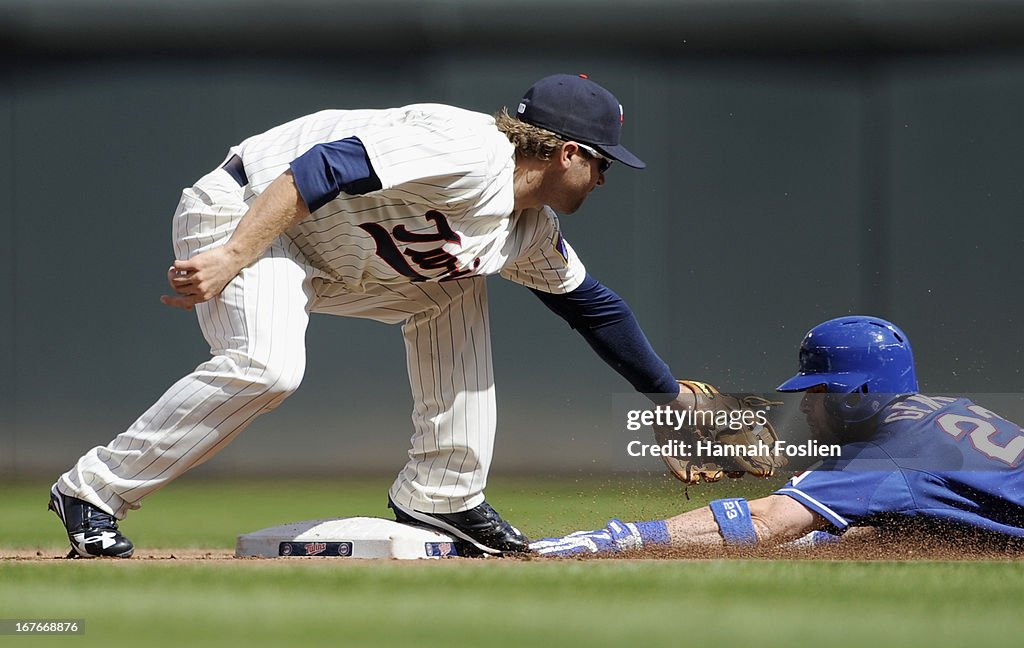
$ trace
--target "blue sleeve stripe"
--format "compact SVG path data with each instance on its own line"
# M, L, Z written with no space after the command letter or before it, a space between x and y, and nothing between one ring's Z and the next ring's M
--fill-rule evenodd
M825 505L804 493L794 488L782 488L775 493L789 496L825 518L832 524L840 529L848 527L850 524L847 520Z
M315 211L337 197L342 192L352 195L360 195L381 189L382 184L371 164L362 142L356 136L336 141L317 144L290 164L297 189L311 212Z

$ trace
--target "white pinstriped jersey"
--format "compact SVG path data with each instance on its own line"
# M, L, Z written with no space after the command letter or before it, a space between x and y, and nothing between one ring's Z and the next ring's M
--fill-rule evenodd
M61 491L90 501L121 518L148 495L218 452L258 416L277 407L300 384L306 361L305 335L310 313L369 318L402 326L412 397L414 430L407 462L389 489L389 498L404 509L433 513L462 512L483 502L496 428L496 406L484 275L497 274L541 291L562 293L574 290L585 278L584 266L561 236L555 214L548 207L513 212L514 149L489 116L439 105L417 105L388 110L326 111L298 119L246 140L231 150L242 158L248 183L241 188L235 174L218 167L184 190L172 223L176 259L185 259L228 240L255 197L315 145L358 136L383 187L365 195L339 194L271 244L263 256L242 270L220 294L194 309L213 356L169 388L142 416L107 445L91 449L59 481ZM316 205L337 184L324 181L313 201ZM478 280L445 282L467 276Z
M513 212L514 147L497 129L491 116L440 104L419 104L384 110L327 110L302 117L249 138L231 150L242 158L249 181L245 196L248 203L288 167L289 163L317 144L355 136L360 139L383 188L365 195L340 194L286 233L315 268L356 292L369 284L389 284L412 281L434 281L500 273L510 280L545 292L562 293L576 289L586 274L582 263L561 236L556 215L548 207Z

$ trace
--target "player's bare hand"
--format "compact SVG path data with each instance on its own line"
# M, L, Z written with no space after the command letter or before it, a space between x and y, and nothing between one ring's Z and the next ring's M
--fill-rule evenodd
M187 260L176 260L167 273L168 283L175 294L161 296L161 303L191 311L195 305L209 300L220 294L224 288L241 270L224 247L219 247L201 253Z

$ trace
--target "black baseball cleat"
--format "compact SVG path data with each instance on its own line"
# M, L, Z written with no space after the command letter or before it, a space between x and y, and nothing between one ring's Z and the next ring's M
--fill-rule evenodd
M430 528L449 534L461 545L470 549L464 555L476 555L480 554L499 555L510 553L529 553L529 541L519 530L509 524L486 502L466 511L455 513L426 513L400 507L389 496L387 505L393 510L396 520L401 523Z
M48 508L56 513L65 527L72 549L66 558L89 558L102 557L129 558L133 553L133 543L119 532L114 516L107 513L83 500L61 494L55 484L51 489L50 503Z

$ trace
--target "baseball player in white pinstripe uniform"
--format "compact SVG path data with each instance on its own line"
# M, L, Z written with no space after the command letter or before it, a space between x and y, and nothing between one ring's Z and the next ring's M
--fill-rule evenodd
M461 539L471 551L495 554L528 550L526 538L487 505L484 494L496 425L485 278L495 273L529 288L587 338L596 351L640 390L670 401L679 391L666 365L654 354L623 300L589 276L570 245L562 238L555 212L573 213L603 178L613 159L639 169L645 165L619 143L623 109L612 94L584 76L557 75L540 80L526 92L515 115L490 116L443 105L421 104L386 110L326 110L287 123L232 146L225 162L185 191L173 219L175 261L167 276L173 292L163 303L196 311L212 357L174 385L127 430L106 445L91 449L53 485L50 504L66 526L74 557L130 556L134 547L115 524L148 495L221 450L257 416L275 408L299 386L305 366L305 332L310 312L351 316L402 324L414 408L414 434L408 460L389 491L389 503L399 521L436 527Z

